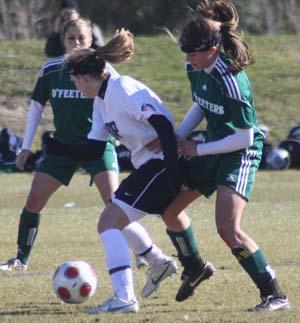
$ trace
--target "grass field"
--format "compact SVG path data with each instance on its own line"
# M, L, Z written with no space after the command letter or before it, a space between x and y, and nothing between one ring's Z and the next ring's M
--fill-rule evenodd
M99 243L95 228L99 212L103 207L94 188L88 188L88 176L80 174L76 175L69 188L62 188L49 202L43 213L39 235L32 253L29 273L0 273L0 322L186 322L296 322L300 322L300 224L299 215L300 171L268 172L260 171L258 175L253 197L244 214L243 225L266 253L292 303L292 311L266 314L248 313L244 310L258 302L258 294L252 283L218 237L214 225L214 197L210 200L200 199L188 208L188 212L192 219L203 254L216 266L217 271L214 277L199 288L193 298L183 303L176 303L174 299L179 283L179 275L166 282L155 296L145 300L140 298L140 312L136 314L123 314L91 316L85 313L86 307L99 303L111 296L111 289L103 258L103 250ZM92 300L82 305L71 305L61 304L53 294L51 278L56 267L64 260L81 259L91 262L97 273L99 286ZM24 204L32 178L31 174L0 175L1 194L0 199L0 252L1 262L16 254L16 239L19 214ZM173 254L174 250L165 233L163 224L160 219L148 216L143 221L154 240L167 254ZM134 269L136 293L139 293L145 281L145 271ZM63 206L69 202L76 202L72 209Z

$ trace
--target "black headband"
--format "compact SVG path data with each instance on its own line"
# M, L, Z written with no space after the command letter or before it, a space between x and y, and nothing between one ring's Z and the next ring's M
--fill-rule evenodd
M181 50L185 53L197 52L202 51L206 51L210 49L210 48L219 44L221 37L213 37L212 39L208 39L193 43L183 42L179 42L179 46Z
M102 58L98 58L94 55L90 55L79 62L69 63L68 64L68 71L70 75L82 75L89 74L93 75L97 74L101 74L105 67L105 62Z

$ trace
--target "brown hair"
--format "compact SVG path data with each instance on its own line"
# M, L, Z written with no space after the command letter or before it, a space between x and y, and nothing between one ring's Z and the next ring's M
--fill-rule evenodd
M191 10L191 15L188 21L185 25L181 33L180 40L180 46L185 51L192 48L200 48L197 50L207 50L213 46L220 45L221 50L231 59L231 71L236 72L240 71L244 69L254 61L252 55L249 51L247 44L235 32L238 26L239 17L235 7L231 1L227 0L201 0L197 5L195 10Z
M133 35L129 31L122 28L121 30L117 30L114 36L105 46L99 47L95 50L91 48L87 49L76 50L71 53L66 55L65 61L68 65L70 73L75 75L82 74L88 74L98 79L103 77L105 68L105 62L116 64L120 64L126 62L131 59L134 53L134 48Z

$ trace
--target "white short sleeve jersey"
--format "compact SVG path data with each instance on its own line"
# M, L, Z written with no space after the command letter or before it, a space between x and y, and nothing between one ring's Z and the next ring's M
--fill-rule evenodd
M93 126L91 131L88 135L89 139L102 140L107 140L108 134L110 134L131 151L131 160L135 168L137 168L149 160L155 158L163 159L163 152L151 152L144 146L157 137L157 133L147 120L153 115L164 115L174 125L172 116L159 97L150 89L142 83L127 76L121 76L111 75L108 81L104 97L96 97L94 103Z

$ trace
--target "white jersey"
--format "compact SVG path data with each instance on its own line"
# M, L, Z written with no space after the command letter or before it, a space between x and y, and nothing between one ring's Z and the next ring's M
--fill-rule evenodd
M153 115L164 115L174 125L172 116L170 112L164 105L160 98L150 89L142 83L127 76L123 76L111 75L108 81L106 90L102 98L98 96L94 99L93 122L91 131L88 135L88 139L106 141L110 133L113 136L131 151L131 161L136 169L149 160L156 158L163 159L163 152L151 152L144 146L157 137L157 133L147 120Z

